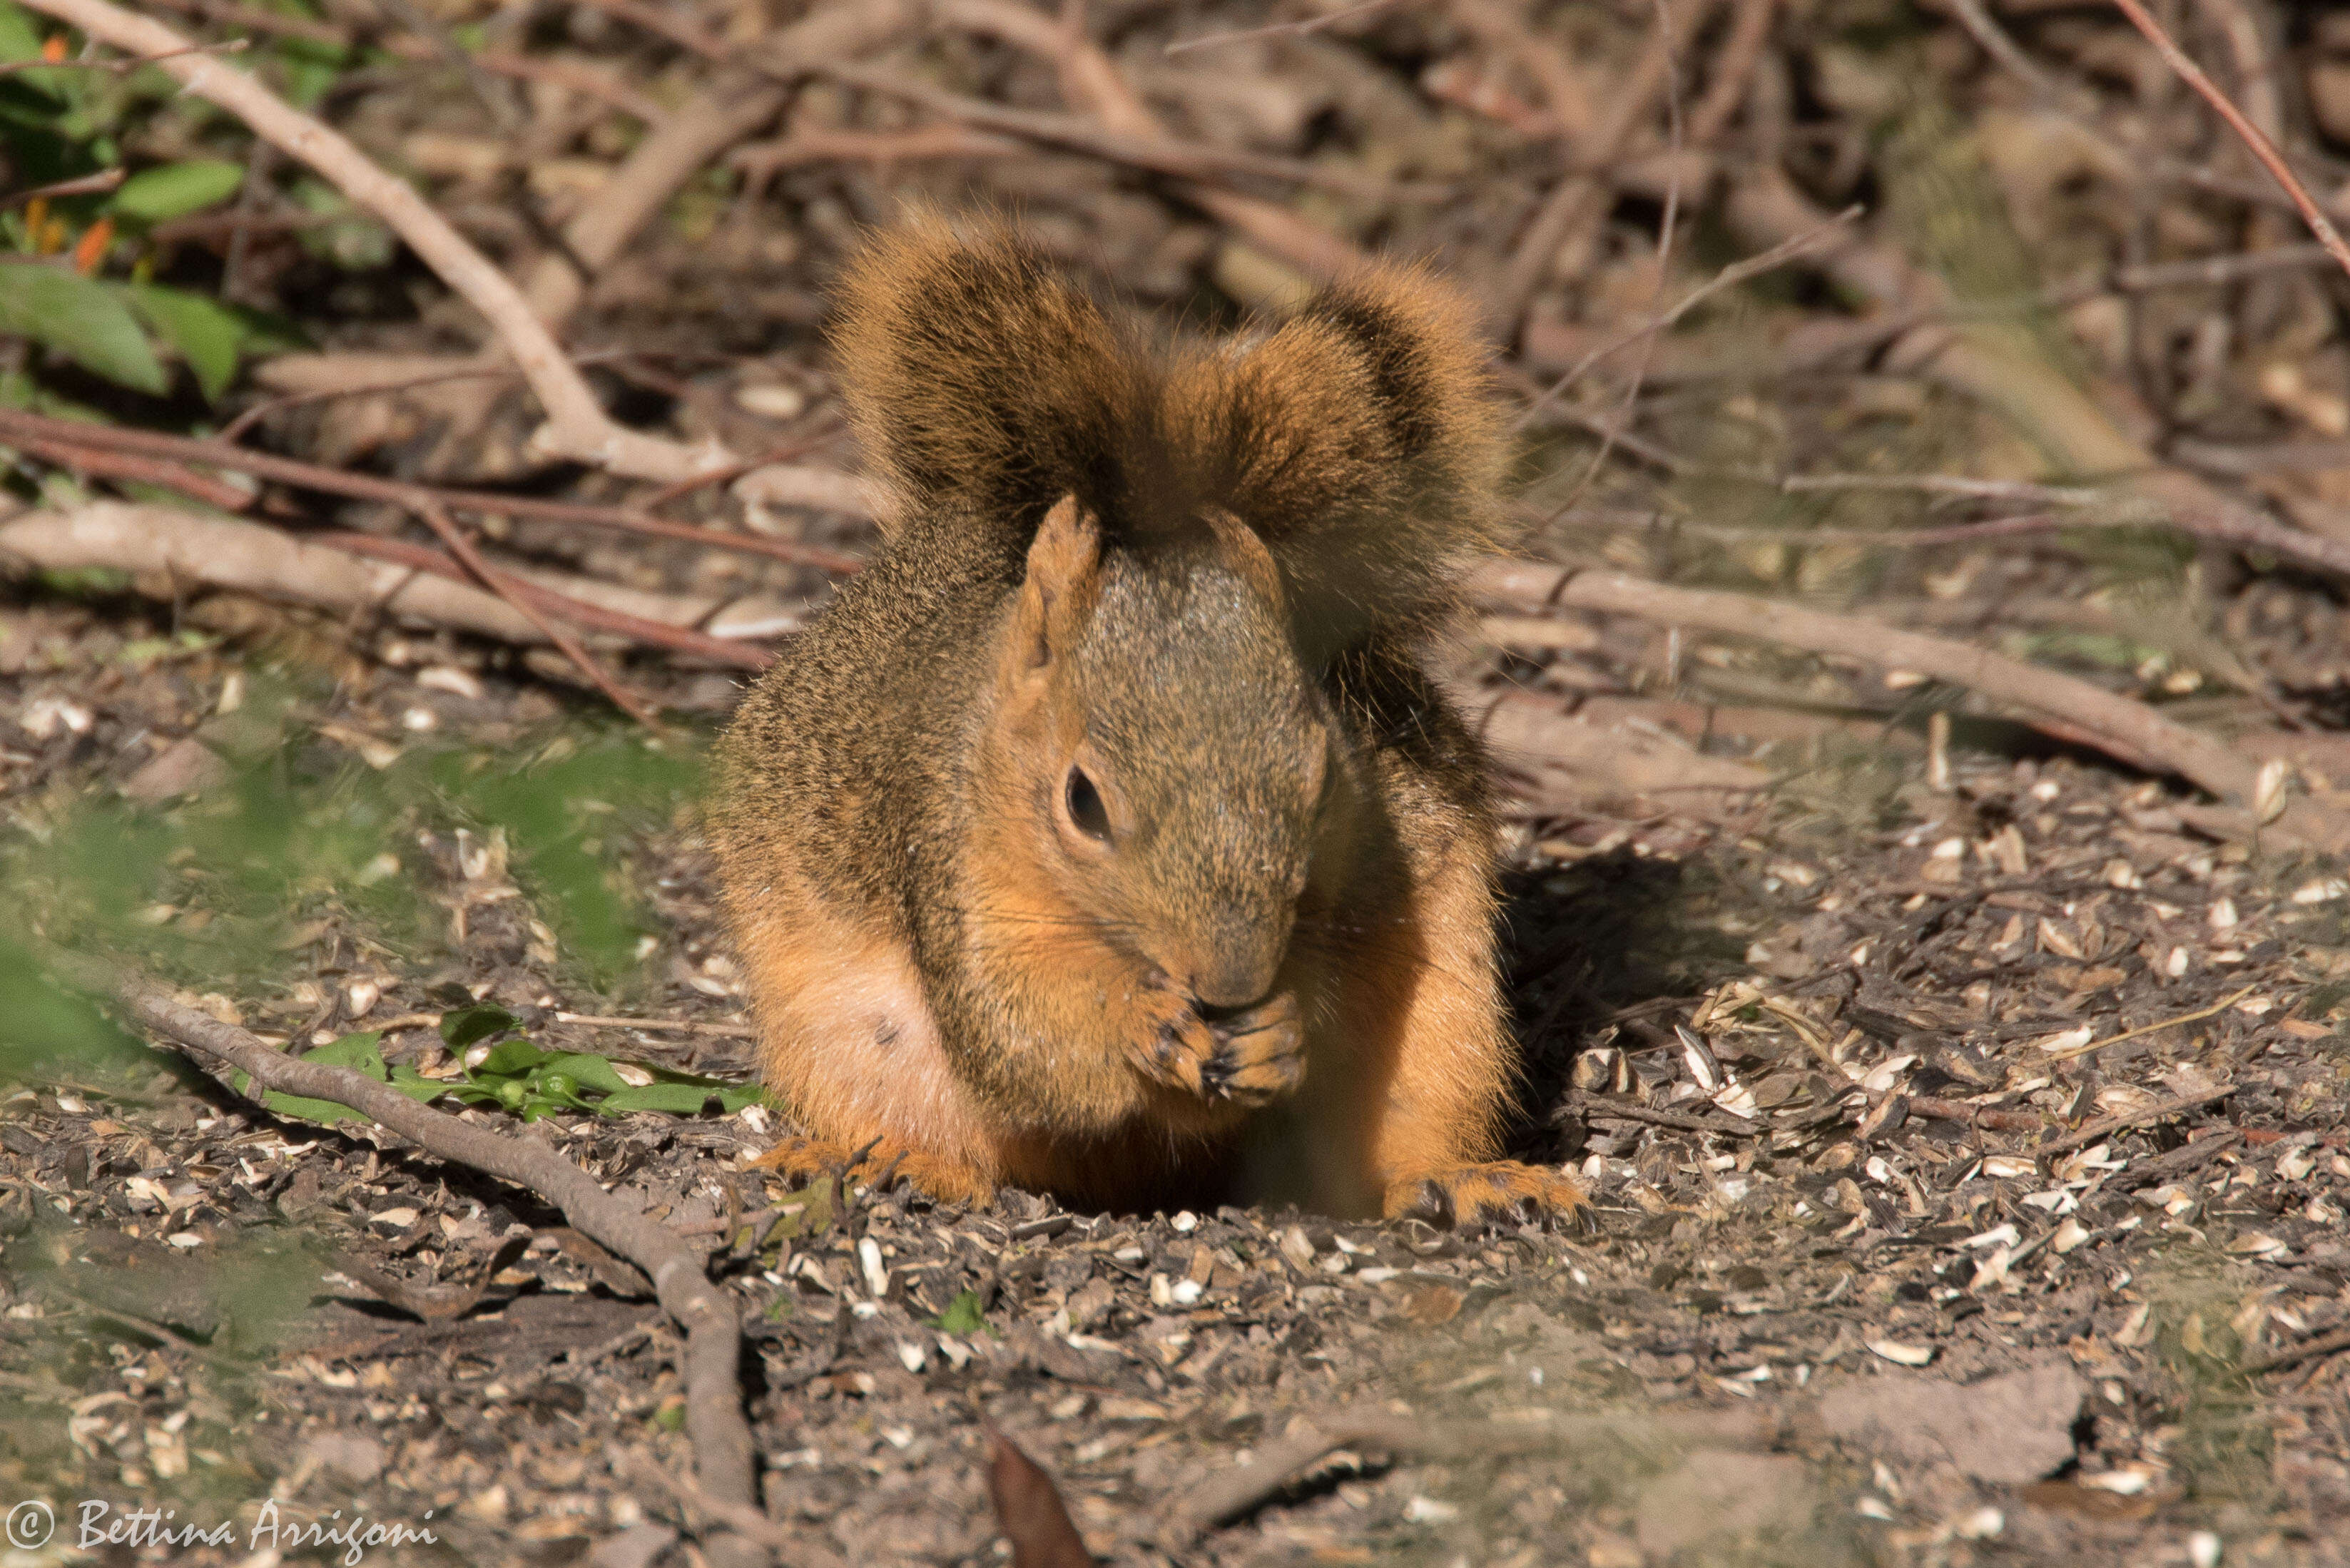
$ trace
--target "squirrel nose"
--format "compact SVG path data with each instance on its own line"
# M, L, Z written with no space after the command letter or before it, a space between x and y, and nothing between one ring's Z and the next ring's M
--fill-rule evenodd
M1191 977L1187 989L1197 1004L1203 1010L1239 1011L1263 999L1271 989L1277 962L1253 955L1239 956L1213 968L1199 971Z

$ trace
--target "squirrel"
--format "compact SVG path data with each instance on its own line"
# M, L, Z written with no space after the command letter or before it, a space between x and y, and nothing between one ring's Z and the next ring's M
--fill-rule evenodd
M1157 336L1106 309L1003 227L960 234L934 216L884 233L850 263L837 293L834 347L851 424L889 494L879 552L755 683L719 745L712 829L726 919L749 989L765 1079L806 1131L760 1160L791 1173L887 1167L940 1200L986 1203L1004 1183L1124 1211L1264 1198L1343 1217L1418 1214L1440 1223L1582 1213L1582 1191L1563 1173L1495 1158L1518 1064L1497 978L1497 854L1484 757L1417 658L1455 609L1460 569L1500 540L1502 439L1469 314L1422 270L1387 264L1326 287L1284 321L1220 341Z

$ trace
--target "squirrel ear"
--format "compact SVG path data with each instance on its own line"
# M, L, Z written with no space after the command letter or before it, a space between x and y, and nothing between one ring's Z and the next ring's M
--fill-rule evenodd
M1279 567L1266 542L1252 528L1221 506L1203 509L1202 515L1211 531L1219 560L1259 592L1276 611L1286 610L1286 597Z
M1047 511L1027 553L1025 576L1014 613L1014 649L1020 668L1032 672L1044 670L1066 651L1089 618L1099 587L1102 536L1097 520L1081 509L1074 494L1066 495Z

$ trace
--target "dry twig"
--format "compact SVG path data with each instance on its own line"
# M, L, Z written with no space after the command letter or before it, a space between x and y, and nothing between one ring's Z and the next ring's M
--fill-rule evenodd
M56 419L0 408L0 438L51 442L165 458L177 462L221 468L307 489L408 507L431 504L460 511L538 519L665 537L843 572L855 572L863 565L858 557L799 543L705 528L647 515L641 511L478 491L450 489L356 473L261 452L225 442ZM776 466L745 477L755 478L803 472ZM846 474L828 474L844 488L855 483Z
M1908 669L2023 711L2028 722L2066 740L2095 746L2134 765L2175 773L2231 805L2249 808L2257 794L2257 765L2226 743L2161 716L2151 708L2083 680L1964 644L1865 620L1743 595L1670 587L1612 572L1594 572L1527 562L1499 562L1479 570L1471 583L1479 597L1522 609L1571 607L1635 615L1662 624L1755 638L1852 659L1880 669ZM2305 800L2294 803L2275 824L2283 835L2321 848L2350 843L2350 828L2331 807Z

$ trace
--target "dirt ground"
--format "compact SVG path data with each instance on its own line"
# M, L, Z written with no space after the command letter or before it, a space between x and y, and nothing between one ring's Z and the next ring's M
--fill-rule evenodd
M1957 751L1945 790L1896 734L1874 746L1838 736L1765 749L1783 781L1731 825L1585 814L1521 836L1508 915L1530 1071L1519 1152L1579 1168L1597 1201L1596 1232L1464 1235L1272 1212L1083 1216L1020 1194L983 1213L941 1210L903 1190L786 1190L743 1164L775 1131L761 1109L721 1118L549 1116L540 1132L712 1246L757 1336L748 1378L771 1511L841 1562L994 1561L980 1431L992 1421L1058 1476L1090 1546L1113 1561L1147 1561L1168 1511L1301 1419L1363 1405L1491 1433L1492 1449L1419 1458L1346 1449L1180 1555L1184 1562L1631 1563L1671 1560L2156 1562L2340 1563L2350 1520L2345 1358L2278 1354L2350 1319L2344 885L2184 831L2169 792L2072 756ZM163 1490L192 1521L254 1502L429 1525L464 1561L655 1563L680 1505L652 1477L684 1466L671 1334L636 1277L526 1197L372 1135L276 1119L169 1059L123 1076L14 1092L0 1133L9 1263L0 1327L9 1488L132 1509ZM536 1043L739 1075L743 1042L554 1023L575 1003L499 866L465 861L453 842L422 846L435 898L478 917L441 963L415 966L338 928L310 933L272 992L213 1000L264 1033L319 1038L484 996L515 1010ZM40 651L0 684L0 710L21 744L41 703L87 710L13 772L9 801L134 776L183 701L203 709L235 662L211 651L132 681L114 679L140 611L16 605ZM642 853L671 974L654 1016L733 1017L700 841L690 827L651 833ZM545 691L487 678L477 699L442 691L430 663L346 683L317 717L330 732L393 736L418 707L494 742L554 706ZM487 1287L463 1315L419 1322L334 1267L349 1258L403 1281ZM255 1355L214 1258L278 1295ZM448 1053L422 1024L390 1031L386 1055L431 1066ZM123 1560L246 1561L202 1549L113 1552ZM2146 1033L2074 1056L2079 1026Z

